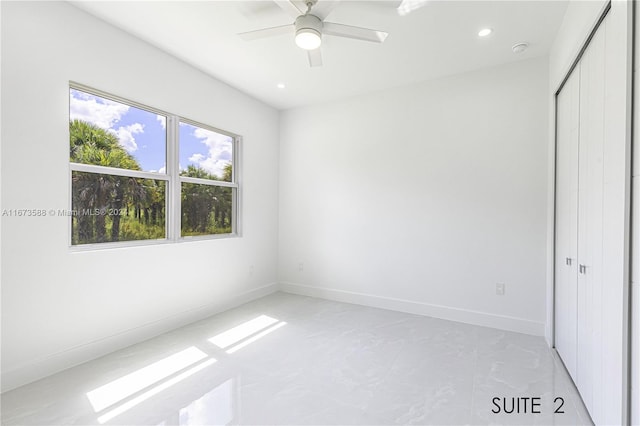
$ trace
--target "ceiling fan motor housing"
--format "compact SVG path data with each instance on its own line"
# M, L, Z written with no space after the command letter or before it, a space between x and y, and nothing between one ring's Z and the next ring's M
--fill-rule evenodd
M306 14L298 17L295 22L295 27L296 39L300 36L314 34L320 41L322 33L322 20L316 16L310 14Z

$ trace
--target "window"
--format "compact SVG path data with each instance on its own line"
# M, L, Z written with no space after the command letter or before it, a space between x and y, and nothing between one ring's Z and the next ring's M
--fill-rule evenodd
M179 130L180 164L185 164L186 168L180 170L181 194L181 236L187 236L230 233L233 227L232 221L233 191L234 185L232 161L233 157L233 138L229 136L187 122L181 121Z
M237 191L236 162L238 137L171 114L140 105L75 84L71 84L69 121L71 185L71 245L76 246L101 244L105 243L109 246L121 244L130 245L132 241L173 241L237 234Z

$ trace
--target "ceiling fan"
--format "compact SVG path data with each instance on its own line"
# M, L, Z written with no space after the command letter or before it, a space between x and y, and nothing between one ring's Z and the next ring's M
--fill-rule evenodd
M297 46L307 51L310 66L315 67L323 65L320 47L323 35L336 36L372 42L383 43L387 37L388 33L371 29L327 22L310 12L319 0L306 0L306 13L299 9L294 0L274 0L282 9L295 19L294 23L286 25L246 32L238 34L243 40L248 41L285 34L294 33Z

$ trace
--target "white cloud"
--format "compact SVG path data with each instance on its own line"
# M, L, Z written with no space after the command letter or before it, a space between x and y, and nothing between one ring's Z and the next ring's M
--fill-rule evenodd
M86 121L111 132L118 137L120 145L130 153L135 152L138 148L134 135L144 133L144 125L136 123L126 126L114 127L129 110L131 108L127 105L75 90L71 90L70 103L70 118Z
M113 127L129 109L130 107L126 105L112 101L100 98L81 92L72 90L70 100L70 118L86 121L94 124L104 129L109 129Z
M231 162L232 158L232 138L218 133L201 128L196 128L193 135L200 140L207 148L207 156L200 153L192 155L189 160L206 171L219 177L223 175L225 166Z
M156 118L157 120L160 124L162 128L166 130L166 117L161 115L156 115Z
M205 159L205 157L204 155L200 153L196 153L189 157L189 161L195 163L199 163Z
M111 130L117 135L120 144L127 152L131 153L137 150L138 147L134 137L135 134L139 134L144 132L144 125L140 123L136 123L129 125L120 127L115 130Z

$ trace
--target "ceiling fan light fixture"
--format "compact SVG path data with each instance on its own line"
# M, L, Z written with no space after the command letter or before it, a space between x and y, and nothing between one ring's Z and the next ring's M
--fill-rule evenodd
M305 50L311 67L318 67L322 65L322 56L321 47L323 35L358 40L375 43L383 43L388 36L387 32L367 28L329 22L325 22L319 17L312 14L312 8L320 0L306 0L307 11L303 15L299 5L302 0L273 0L290 15L295 16L295 22L291 24L251 31L238 34L245 42L279 35L294 33L294 39L297 46ZM340 0L323 0L323 5L330 5ZM323 10L327 13L327 6Z
M313 15L307 14L298 17L295 22L295 41L297 46L306 50L314 50L320 47L321 43L322 27L322 23L321 19Z
M295 41L297 46L303 49L308 50L314 50L320 47L321 43L321 37L320 33L312 29L307 28L303 28L296 32Z

